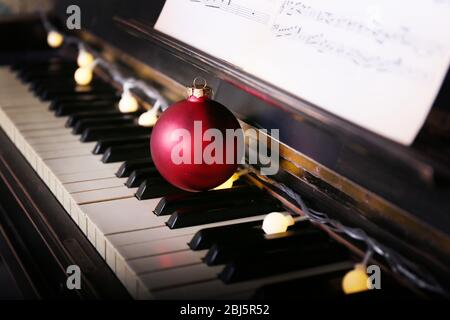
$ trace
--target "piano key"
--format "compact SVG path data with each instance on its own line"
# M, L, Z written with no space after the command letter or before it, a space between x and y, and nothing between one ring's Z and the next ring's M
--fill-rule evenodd
M141 184L138 188L135 195L138 200L144 200L148 199L159 198L172 194L185 193L186 191L181 190L172 185L161 178L156 177L154 178L148 178L143 182Z
M75 134L81 134L85 129L89 128L93 128L101 126L111 126L123 124L130 124L134 123L136 119L135 115L122 114L118 114L114 116L105 116L101 118L91 118L81 119L74 124L72 132Z
M241 234L234 234L226 235L221 238L216 238L205 257L205 263L209 265L214 265L226 263L234 258L247 255L249 251L253 255L260 253L262 257L265 252L282 248L285 250L291 248L295 249L305 243L311 244L313 247L327 241L329 237L322 231L314 227L308 222L296 222L295 227L286 232L269 236L266 236L262 230L257 228L243 229Z
M210 248L217 240L225 237L233 239L237 235L239 235L244 232L248 232L253 229L261 228L262 224L262 220L257 220L244 223L238 224L227 225L218 227L208 228L203 228L197 232L188 244L191 250L202 250Z
M76 123L73 127L72 133L76 134L81 134L85 129L90 128L94 128L98 126L113 126L119 124L131 124L135 122L136 118L135 116L126 115L122 114L123 115L118 115L113 117L109 117L100 119L94 119L90 118L81 120Z
M160 227L164 226L165 219L156 216L151 213L159 199L154 199L143 201L139 201L133 197L131 198L114 200L95 203L82 205L80 207L84 213L88 216L101 232L105 236L117 233L123 233L138 230L150 228Z
M122 186L117 187L110 187L103 189L92 190L72 193L72 197L76 203L80 205L108 201L120 199L130 198L134 196L134 191Z
M146 257L141 257L137 259L128 260L127 263L136 274L140 275L146 273L165 270L182 266L187 266L197 264L201 262L201 258L204 253L200 252L195 253L191 251L185 250L186 251L181 251Z
M207 267L201 263L196 265L186 266L173 269L159 271L143 274L140 278L149 290L160 290L166 288L171 288L181 286L185 284L197 283L215 279L217 274L220 270L220 267Z
M302 243L296 248L292 248L275 250L261 254L253 255L250 251L244 256L240 256L226 264L224 269L219 273L219 278L226 283L230 283L258 278L306 268L340 262L350 260L347 252L340 246L330 241L326 243L321 242L320 244ZM265 268L257 268L263 264Z
M35 145L34 144L33 148L36 152L40 154L43 153L50 151L55 151L55 152L75 149L88 151L92 150L92 149L95 144L96 143L88 143L82 144L77 140L70 142L61 142L47 143Z
M57 96L69 94L73 92L77 94L82 93L86 93L84 94L91 93L89 94L96 93L109 93L113 92L112 89L107 86L99 86L94 82L92 85L83 87L79 86L75 86L72 88L67 87L63 87L63 86L50 89L40 90L35 90L36 94L43 100L52 100Z
M149 158L144 158L142 159L128 160L123 163L118 170L116 174L116 176L120 178L123 177L128 177L133 171L137 169L153 167L154 166L153 161Z
M132 171L127 180L125 184L126 186L130 188L139 187L140 184L148 178L159 178L159 180L164 182L165 181L159 173L157 169L153 165L145 168L137 169L133 171Z
M255 197L267 197L268 195L255 186L240 186L231 188L218 190L211 190L203 192L184 194L186 195L175 195L164 197L155 210L155 215L168 215L173 213L176 208L181 208L197 206L199 203L217 206L227 205L231 205L242 202L244 200L249 201L249 199L255 199Z
M195 256L199 255L188 250L187 243L191 235L182 235L158 240L154 240L147 242L135 243L123 246L118 247L118 250L122 257L127 260L159 255L167 253L171 253L175 252L186 251L191 253ZM198 259L196 263L201 263L201 259Z
M53 110L57 109L59 105L67 103L84 103L96 101L105 101L118 102L120 98L116 93L88 93L80 95L64 95L56 97L52 100L49 106L49 110Z
M48 167L51 168L54 173L58 175L63 174L92 171L110 169L113 173L118 169L119 165L115 163L111 164L104 164L100 161L98 156L89 155L87 156L78 156L69 158L57 159L46 160L45 162Z
M102 139L98 141L93 150L93 154L103 154L109 147L116 146L121 146L125 144L135 144L146 143L149 145L150 136L148 135L139 135L135 136L131 136L112 138L106 139ZM137 158L135 159L139 159L141 158Z
M334 299L345 296L342 290L342 279L348 270L334 270L331 272L327 272L305 278L298 278L264 285L257 289L253 295L253 298L258 299L287 299L285 298L296 299L308 298L315 299Z
M150 158L150 149L149 140L144 143L136 144L131 144L116 146L112 146L108 147L103 155L101 160L103 163L122 162L131 159Z
M129 136L133 136L146 134L150 135L151 131L151 128L143 127L135 125L123 125L121 126L113 126L103 127L92 129L88 129L84 130L81 137L81 141L85 142L96 141L102 139Z
M111 178L97 179L93 180L81 181L65 183L64 187L69 193L82 192L90 191L99 189L103 189L123 186L124 181L115 177Z
M79 156L90 155L91 153L90 149L79 147L77 146L76 148L64 149L45 151L40 152L39 155L42 160L56 159L61 158L66 158L70 157Z
M158 299L206 299L226 298L238 292L248 292L250 299L255 290L260 287L268 284L295 279L305 278L319 274L332 272L338 270L347 270L353 267L354 262L348 261L343 262L294 271L267 277L255 279L243 282L239 282L231 284L226 284L218 279L179 286L171 288L164 288L160 290L153 290L154 297Z
M127 244L145 242L161 239L165 239L183 235L190 235L191 237L202 228L211 228L244 223L255 221L263 221L264 215L259 216L249 217L240 219L218 222L200 226L196 226L178 229L171 230L165 225L157 227L153 227L146 229L140 229L132 231L120 233L110 234L106 237L116 246L122 246ZM163 221L166 221L162 218Z
M68 183L84 181L90 181L109 178L115 177L114 173L111 170L107 169L103 169L101 170L92 171L84 172L71 173L65 174L60 174L58 175L58 179L63 183Z
M66 135L70 134L70 131L65 128L52 128L50 129L39 129L23 131L22 134L25 138L45 137L58 135Z
M274 211L279 211L281 207L280 203L271 198L261 199L257 201L248 203L241 206L221 208L205 209L199 209L195 208L189 209L182 209L178 210L171 215L167 222L167 224L171 229L184 227L232 219L273 212Z
M60 103L57 108L54 109L54 112L57 117L67 116L72 114L81 112L94 111L99 112L109 110L117 110L117 105L115 100L109 101L105 101L99 100L101 101L79 102L74 102Z

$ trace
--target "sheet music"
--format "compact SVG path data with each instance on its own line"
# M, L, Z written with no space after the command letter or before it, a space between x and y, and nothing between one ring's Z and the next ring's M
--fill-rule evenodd
M450 0L418 0L413 2L405 0L343 0L338 2L330 0L167 0L156 25L156 29L235 65L326 110L367 129L403 144L411 144L421 127L437 94L450 62Z

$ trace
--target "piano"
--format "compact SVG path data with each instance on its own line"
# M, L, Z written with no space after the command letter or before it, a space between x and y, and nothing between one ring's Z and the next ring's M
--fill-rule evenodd
M155 26L166 1L58 0L47 14L30 13L0 18L0 89L0 270L4 285L0 286L0 297L8 299L302 299L320 299L369 301L373 299L427 299L447 297L450 289L450 152L449 75L445 78L424 123L411 145L404 145L342 118L301 97L303 92L291 93L223 59L158 30ZM243 174L230 187L195 193L181 191L164 180L152 161L149 145L152 128L139 125L138 118L156 102L138 91L139 110L122 113L118 107L123 88L109 72L113 67L126 77L138 79L158 92L169 104L185 98L185 87L196 77L204 78L215 93L213 98L232 110L244 129L255 129L268 147L279 146L279 170L275 175L260 174L261 163L242 165ZM341 284L347 273L360 263L381 269L381 287L345 295ZM73 78L77 65L78 46L70 44L68 39L83 44L108 64L95 66L93 81L85 86L77 85ZM285 232L265 236L262 226L265 217L274 211L290 215L297 221ZM81 29L67 30L68 7L75 4L81 9ZM64 44L58 48L48 47L46 23L64 34ZM78 266L81 271L81 288L72 291L68 286L70 265ZM279 138L266 133L272 128L280 128Z

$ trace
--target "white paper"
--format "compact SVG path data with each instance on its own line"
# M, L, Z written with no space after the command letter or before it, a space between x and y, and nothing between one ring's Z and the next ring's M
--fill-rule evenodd
M355 124L405 145L411 144L423 124L445 76L450 62L450 0L377 0L317 0L295 1L273 0L167 0L155 27L158 30L219 58L229 62L250 73Z

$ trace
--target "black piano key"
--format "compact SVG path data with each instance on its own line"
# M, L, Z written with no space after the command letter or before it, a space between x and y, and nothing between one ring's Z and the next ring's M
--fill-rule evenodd
M154 213L159 216L172 214L177 208L183 208L197 206L200 204L218 207L218 206L233 205L251 200L252 199L269 196L266 193L255 186L242 185L227 189L212 190L184 195L175 195L162 198L156 207Z
M82 90L66 92L61 93L53 97L54 98L50 99L56 103L62 102L60 103L73 102L77 102L84 97L86 97L87 101L96 100L104 100L102 99L89 99L89 97L97 96L98 97L102 97L102 96L106 97L105 100L110 98L107 97L111 95L111 100L119 101L120 97L115 91L108 92L98 91L91 87L88 86L81 89L84 89Z
M87 119L103 119L114 118L123 115L119 110L113 110L115 109L111 110L91 111L87 111L74 113L68 116L65 126L68 127L74 127L79 121ZM130 113L127 115L133 115L137 117L140 113L136 112L137 113Z
M67 116L79 112L95 111L100 112L106 110L110 110L114 111L117 110L117 103L113 100L105 101L79 102L74 102L62 103L54 110L56 117Z
M81 86L77 85L73 79L67 78L54 78L48 79L36 80L30 83L30 88L39 96L46 94L50 94L54 96L65 93L74 92L84 92L91 91L94 89L103 92L113 92L112 87L103 82L96 79L92 81L89 85L85 86Z
M253 295L252 299L291 299L300 301L302 299L327 299L337 301L367 302L376 300L407 299L417 299L418 295L411 290L401 284L386 273L382 273L382 289L378 290L374 289L350 294L345 294L342 289L342 279L350 269L342 269L344 270L327 271L314 275L265 285L257 289Z
M137 191L135 195L138 200L143 200L155 198L159 198L170 194L185 193L186 191L179 189L169 183L162 178L150 178L142 182Z
M128 160L123 163L120 167L116 173L117 178L129 177L132 172L137 169L147 168L152 167L154 167L154 164L151 158L144 158L142 159L138 159Z
M148 166L150 167L141 168L133 170L129 176L125 184L128 188L130 188L139 187L146 179L155 178L162 178L155 166L152 167Z
M215 243L221 243L221 244L238 241L242 242L239 237L243 235L247 236L248 235L259 237L264 236L264 233L262 229L262 220L216 227L201 229L195 234L188 244L192 250L202 250L210 248ZM289 227L288 232L295 231L300 229L303 232L320 232L320 230L307 221L301 221L292 226ZM268 236L270 238L278 235Z
M94 82L94 84L87 86L78 86L74 85L74 87L59 87L48 89L43 89L35 92L37 96L44 100L52 100L56 97L62 95L73 93L78 93L84 94L91 93L89 94L96 93L110 93L115 92L110 87L106 86L97 86Z
M135 123L136 117L128 115L120 115L115 117L110 117L102 119L88 119L80 120L73 128L72 132L75 134L81 134L85 129L89 128L93 128L101 126L112 126L120 124L131 124Z
M67 78L71 78L75 72L76 68L72 66L68 67L58 70L32 70L27 72L21 73L19 77L23 82L28 83L40 81L47 81L51 79L60 78L62 77Z
M254 234L255 233L259 233L262 225L262 219L257 221L252 221L248 222L215 227L202 229L195 233L195 234L188 244L191 250L204 250L210 248L217 240L225 237L228 238L232 238L245 232Z
M97 141L97 142L92 152L94 154L104 154L106 150L110 147L116 146L129 145L143 144L147 143L149 146L150 136L148 135L139 135L135 136L120 137L116 138L104 139ZM136 158L134 159L148 158L146 155L145 157Z
M298 243L297 247L285 249L281 248L270 252L252 254L252 252L248 252L246 256L241 256L227 263L223 270L219 274L219 278L226 283L231 283L248 280L299 270L323 266L334 263L349 261L349 252L337 243L330 240L328 243L313 244L309 243Z
M97 140L112 138L130 136L143 135L148 134L149 136L151 132L151 128L134 125L123 125L119 126L113 126L94 128L90 128L83 131L80 141L84 142L99 141Z
M276 200L272 198L264 198L249 202L243 205L234 207L216 208L209 209L205 208L198 208L180 209L172 214L166 223L168 227L172 229L192 226L223 221L247 217L269 213L274 211L278 211L282 209L280 203Z
M302 278L264 285L256 290L252 298L257 299L294 299L299 301L303 298L308 299L336 299L343 298L345 294L342 289L342 279L349 270L336 270L338 271L325 272Z
M221 238L216 239L213 245L209 250L204 259L205 263L209 265L214 265L223 264L237 257L244 256L250 251L253 255L259 253L263 256L265 252L276 251L279 247L285 250L289 248L295 248L300 245L309 244L315 246L329 239L326 233L317 228L312 226L309 222L299 222L292 228L286 232L274 235L266 236L261 229L242 230L243 232L232 237L225 236Z
M141 144L130 144L118 146L110 146L105 152L102 157L101 161L104 163L109 163L125 161L130 159L134 159L150 157L150 146L148 142Z
M52 101L49 106L49 110L54 111L58 106L63 103L77 103L82 102L105 101L111 101L116 104L120 98L117 94L113 93L89 93L82 95L73 95L61 96L55 97Z

